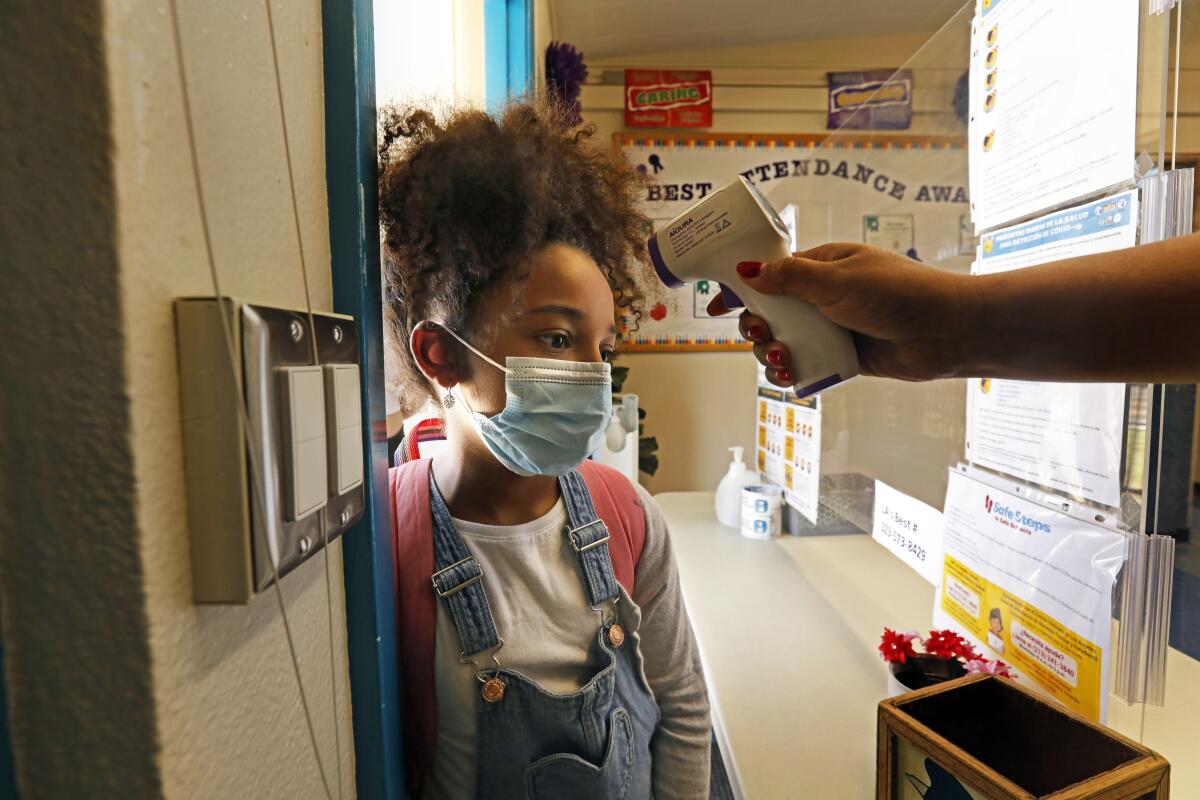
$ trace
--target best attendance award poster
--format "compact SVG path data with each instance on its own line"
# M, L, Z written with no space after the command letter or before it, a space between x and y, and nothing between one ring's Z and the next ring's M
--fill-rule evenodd
M1072 710L1100 723L1105 721L1108 695L1113 584L1124 555L1124 538L1121 534L1051 510L952 469L945 502L942 583L935 604L935 624L955 627L983 646L985 656L1013 665L1021 681L1030 683Z

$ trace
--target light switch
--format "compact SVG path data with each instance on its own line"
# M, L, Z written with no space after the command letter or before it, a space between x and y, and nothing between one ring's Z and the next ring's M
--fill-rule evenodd
M280 399L282 416L287 494L287 519L297 520L307 516L326 504L327 468L326 399L322 368L317 366L279 368L281 383Z
M334 497L343 494L361 484L363 479L362 414L358 365L350 364L324 365L326 403L327 407L327 434L330 444L328 451L329 494Z

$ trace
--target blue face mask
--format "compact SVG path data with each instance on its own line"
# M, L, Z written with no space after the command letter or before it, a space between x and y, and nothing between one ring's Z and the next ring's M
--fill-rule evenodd
M601 446L612 412L610 364L604 362L592 363L528 357L508 357L504 367L474 348L452 330L443 325L444 329L480 358L505 372L506 406L501 412L491 417L473 411L461 396L450 391L450 396L462 400L474 427L489 450L506 468L521 476L542 475L561 476L575 469Z

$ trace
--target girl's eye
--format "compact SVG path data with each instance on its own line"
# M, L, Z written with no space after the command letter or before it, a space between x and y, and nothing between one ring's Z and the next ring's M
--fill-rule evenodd
M564 333L549 333L541 336L540 339L550 348L556 350L564 350L570 348L570 338Z
M602 362L609 362L613 359L615 355L615 351L611 350L605 350L601 352Z

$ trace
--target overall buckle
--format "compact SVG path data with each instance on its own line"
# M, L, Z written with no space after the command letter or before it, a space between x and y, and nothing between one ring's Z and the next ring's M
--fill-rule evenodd
M609 542L610 534L605 530L605 535L590 543L581 545L581 538L578 534L586 529L598 524L603 524L602 520L598 518L593 521L568 531L568 537L572 546L576 553L582 553Z
M439 597L444 598L451 596L481 581L483 577L483 571L473 557L469 556L435 573L431 577L432 585ZM439 582L439 578L468 562L475 563L476 574L449 588L444 590Z

